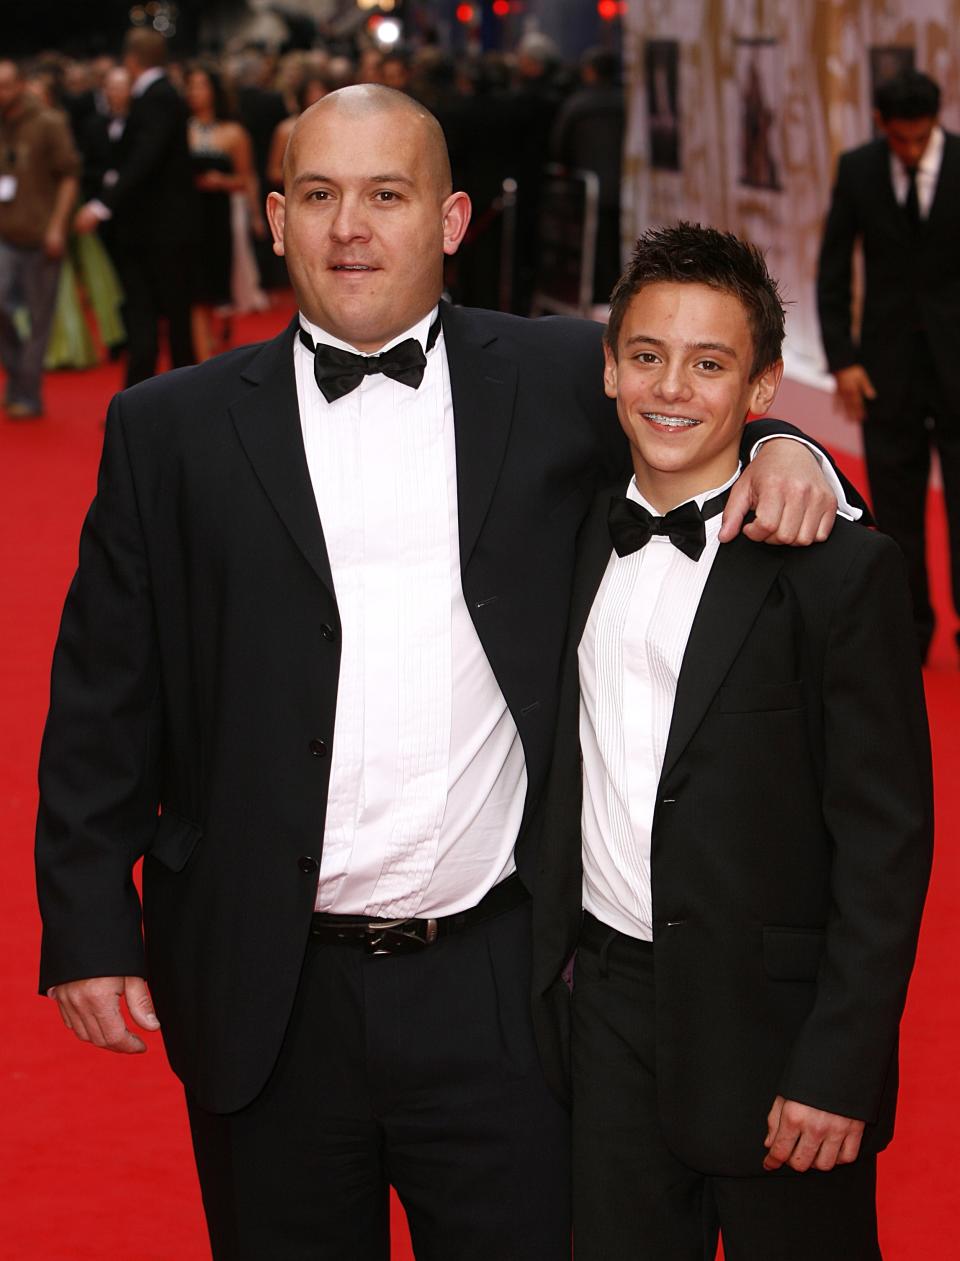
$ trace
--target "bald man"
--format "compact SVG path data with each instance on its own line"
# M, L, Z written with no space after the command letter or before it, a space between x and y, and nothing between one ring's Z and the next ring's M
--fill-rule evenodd
M574 544L594 483L626 460L614 414L602 394L600 326L572 320L530 321L441 304L443 262L462 242L471 207L455 190L437 121L400 93L366 85L333 93L300 118L287 153L284 194L268 198L276 252L286 257L301 311L281 337L145 383L116 397L109 411L98 493L87 521L58 644L41 766L38 868L44 931L41 985L77 1038L125 1054L146 1049L139 1031L161 1028L170 1061L185 1086L213 1251L218 1261L387 1261L389 1185L404 1201L418 1258L439 1261L558 1261L569 1256L567 1115L540 1075L529 1015L530 912L536 811L548 764ZM728 532L756 505L753 533L803 543L828 530L836 506L809 454L795 442L768 444L730 499ZM144 943L131 869L142 854Z

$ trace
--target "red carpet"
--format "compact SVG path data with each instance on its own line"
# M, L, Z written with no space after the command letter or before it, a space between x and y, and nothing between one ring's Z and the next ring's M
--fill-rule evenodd
M34 995L39 933L32 883L32 835L35 807L35 763L45 708L49 663L62 600L75 563L78 530L93 490L105 404L121 382L114 366L49 377L46 419L33 423L0 421L0 803L4 852L0 925L0 999L5 1035L0 1046L4 1143L0 1157L0 1255L23 1261L202 1261L208 1254L181 1095L155 1038L147 1055L126 1060L82 1046L63 1030L53 1005ZM945 1120L960 1043L957 964L960 939L960 794L953 779L960 761L960 677L947 614L926 676L937 764L938 852L919 962L904 1024L902 1097L897 1141L881 1162L882 1236L886 1261L947 1261L958 1254L954 1236L960 1190ZM945 539L937 503L931 516L937 604L947 609ZM280 314L241 320L238 340L256 340L280 327ZM411 1258L401 1213L396 1210L395 1260Z

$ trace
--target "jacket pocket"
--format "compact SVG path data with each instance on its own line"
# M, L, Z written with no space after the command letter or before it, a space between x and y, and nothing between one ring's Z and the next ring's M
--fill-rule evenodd
M763 927L763 960L765 972L771 979L790 981L812 981L816 979L824 946L824 931L817 928Z
M159 817L153 841L148 851L149 855L173 872L181 872L186 865L203 833L201 826L169 809L165 809Z
M787 710L803 708L804 702L802 680L779 683L766 683L751 685L735 685L721 688L719 692L719 708L721 712L730 713Z

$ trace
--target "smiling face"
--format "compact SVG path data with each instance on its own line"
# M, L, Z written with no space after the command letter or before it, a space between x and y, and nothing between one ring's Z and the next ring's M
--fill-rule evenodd
M772 403L783 371L780 359L750 379L754 347L746 310L737 296L699 283L658 281L644 286L632 298L620 326L616 351L605 345L605 392L617 401L619 420L630 442L637 485L642 495L662 513L696 494L719 486L736 473L741 432L749 412L761 416Z
M270 194L267 207L277 253L285 257L301 310L312 323L367 354L376 351L425 316L438 301L442 291L444 254L454 254L469 223L470 202L464 193L451 193L444 140L435 120L407 98L383 88L353 87L331 94L302 115L292 135L284 167L285 195Z

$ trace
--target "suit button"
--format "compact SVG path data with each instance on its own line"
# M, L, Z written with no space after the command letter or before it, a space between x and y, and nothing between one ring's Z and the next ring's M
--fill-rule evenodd
M301 856L298 860L298 868L305 874L312 874L318 871L319 867L318 861L313 856Z
M312 739L309 743L309 750L314 757L321 758L326 757L328 752L328 746L324 740L318 738Z
M333 627L328 624L323 624L320 628L320 634L323 639L328 642L333 642L336 638L336 632Z

